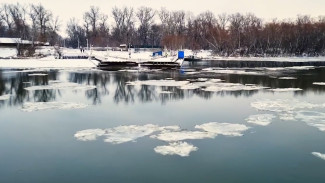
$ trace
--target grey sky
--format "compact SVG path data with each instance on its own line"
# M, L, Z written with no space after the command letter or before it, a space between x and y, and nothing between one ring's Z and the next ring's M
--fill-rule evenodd
M42 3L46 8L51 10L55 16L59 16L62 21L62 28L65 29L66 22L71 18L74 17L81 20L84 12L88 10L91 5L100 7L101 12L109 15L110 21L112 21L111 10L114 6L120 7L127 6L131 6L135 8L142 6L147 6L156 9L160 9L161 7L165 7L169 10L178 10L191 11L196 15L204 11L209 10L216 14L223 13L234 13L238 12L243 13L251 12L265 20L269 20L275 18L281 19L290 18L294 18L299 14L305 14L313 16L325 15L325 0L185 0L187 1L179 0L112 0L18 0L19 4L28 4L33 3L35 4ZM2 3L14 3L14 0L1 0ZM62 33L65 30L61 30Z

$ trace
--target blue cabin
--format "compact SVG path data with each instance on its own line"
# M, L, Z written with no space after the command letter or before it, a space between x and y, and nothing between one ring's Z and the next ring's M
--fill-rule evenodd
M162 54L162 51L157 51L159 52L153 52L153 56L152 54L153 57L158 56L162 56L163 52Z
M185 56L184 51L178 51L178 59L184 59Z

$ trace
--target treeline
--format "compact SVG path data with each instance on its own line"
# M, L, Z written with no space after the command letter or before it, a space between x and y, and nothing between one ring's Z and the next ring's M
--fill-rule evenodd
M16 4L0 4L0 37L20 38L24 40L31 40L33 43L37 41L42 42L48 42L52 45L57 44L61 38L58 33L59 29L59 18L53 16L52 12L40 4L36 5L33 4L29 5L22 5L18 3Z
M195 50L206 49L212 49L217 54L225 56L274 56L283 55L294 56L307 55L312 56L325 55L325 16L315 18L305 15L300 15L294 20L274 20L270 22L265 22L260 18L252 14L221 14L217 15L208 11L195 16L190 13L186 13L183 11L170 11L164 8L159 10L155 10L149 7L143 7L136 9L129 7L118 8L114 7L110 13L104 13L97 7L91 6L89 10L83 14L83 20L78 20L72 17L68 22L66 30L68 36L65 40L66 46L73 47L92 45L101 47L112 46L118 46L121 44L128 44L138 47L158 47L172 49L186 48ZM31 5L26 7L18 4L14 5L3 4L1 7L0 32L0 36L19 37L26 39L42 41L48 41L52 45L59 43L60 37L57 33L60 29L58 18L54 18L51 11L47 10L41 5Z

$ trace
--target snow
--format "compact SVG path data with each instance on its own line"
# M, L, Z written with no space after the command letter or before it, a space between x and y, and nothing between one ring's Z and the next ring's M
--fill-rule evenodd
M15 57L17 54L17 50L14 48L0 48L0 58L8 58ZM3 60L0 60L0 67L1 65L1 61Z
M323 160L325 160L325 154L324 154L317 152L312 152L311 154Z
M96 61L84 59L56 59L53 57L47 57L39 59L34 58L28 59L0 59L0 68L50 68L92 68L97 66L98 62Z
M178 155L182 157L187 157L192 151L196 151L199 149L191 144L184 142L171 142L173 143L169 143L169 145L162 146L158 146L154 148L154 151L157 153L164 155Z
M247 122L250 123L257 125L266 126L270 124L273 118L275 118L275 116L271 114L258 114L256 115L252 115L247 118L246 119Z
M62 89L81 90L91 90L96 88L96 86L82 85L77 83L65 82L55 82L51 81L50 83L49 81L49 85L41 85L26 87L25 90L33 91L37 90L41 90Z
M61 102L27 102L22 106L21 110L25 112L30 112L43 110L54 109L79 109L87 107L87 106L88 105L79 103Z

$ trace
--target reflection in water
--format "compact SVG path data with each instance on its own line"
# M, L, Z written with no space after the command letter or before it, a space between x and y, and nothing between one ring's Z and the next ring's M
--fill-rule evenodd
M77 92L84 92L87 99L92 101L93 104L100 104L103 96L107 96L113 91L112 98L115 103L133 103L137 101L144 103L145 102L159 101L163 104L169 101L176 100L181 100L195 96L197 96L205 99L209 99L214 95L222 96L229 95L236 97L243 96L248 97L256 94L259 90L251 90L225 91L213 92L205 91L204 80L198 78L217 79L222 79L226 83L254 84L254 85L272 88L300 88L303 90L294 93L297 95L304 95L306 92L311 91L318 93L325 91L325 87L320 85L313 85L313 82L325 82L321 79L325 78L325 68L317 68L312 70L296 70L274 71L259 69L259 72L264 71L263 75L249 75L227 74L214 73L191 69L197 71L201 71L194 74L186 74L186 72L174 71L168 71L124 72L96 72L58 71L56 70L42 71L43 76L36 76L28 75L34 72L21 72L4 70L0 70L0 95L12 94L10 99L0 101L0 107L7 104L8 106L21 105L26 102L46 102L55 101L63 95L60 89L49 89L30 91L26 90L25 87L44 85L48 85L50 81L63 79L69 82L96 87L95 89ZM169 78L178 81L189 81L193 84L197 84L201 86L196 89L189 90L183 89L178 86L129 85L128 82L152 80L165 80ZM298 78L293 80L285 79L281 79L284 77L293 77Z

